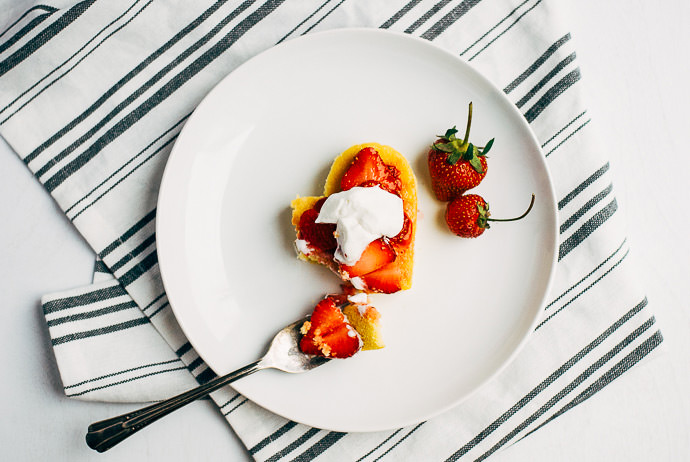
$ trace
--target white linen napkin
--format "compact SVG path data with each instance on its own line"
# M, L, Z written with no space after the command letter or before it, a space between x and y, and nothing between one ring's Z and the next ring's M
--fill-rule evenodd
M251 57L277 43L314 31L353 26L380 27L418 35L468 60L504 91L523 113L542 144L559 200L560 230L559 263L546 311L531 340L507 369L468 400L444 414L416 425L387 432L346 434L310 428L271 414L226 387L211 396L256 460L434 460L483 459L526 436L599 391L657 348L662 339L635 273L613 191L604 146L596 139L585 105L572 41L548 0L393 0L379 3L361 0L238 1L88 0L15 6L0 26L0 131L98 254L97 271L93 285L43 297L43 306L66 395L85 400L146 401L165 398L214 376L181 333L167 301L158 270L154 228L158 185L169 151L185 121L201 98L226 74Z

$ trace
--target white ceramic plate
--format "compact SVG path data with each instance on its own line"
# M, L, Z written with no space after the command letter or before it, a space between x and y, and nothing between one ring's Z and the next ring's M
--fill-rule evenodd
M419 209L413 289L402 293L371 297L381 312L386 345L383 350L363 352L350 359L334 361L310 373L294 375L268 369L233 384L239 392L272 412L314 427L342 431L372 431L395 428L422 421L459 403L508 363L532 331L541 312L554 269L557 240L556 200L541 150L525 120L505 96L467 63L421 39L379 30L347 29L309 35L274 47L247 62L221 81L197 108L178 137L163 178L158 207L157 242L161 272L174 313L193 346L215 372L222 375L259 358L276 331L309 312L323 295L339 289L338 279L325 268L300 261L295 257L289 203L297 195L318 195L333 158L353 144L374 141L393 146L407 157L418 177ZM477 189L490 203L495 218L522 214L533 192L538 196L532 213L520 223L497 223L478 240L464 240L449 233L443 221L444 204L432 198L426 165L426 150L436 135L455 125L464 130L469 100L475 104L471 139L481 145L495 136L487 177Z

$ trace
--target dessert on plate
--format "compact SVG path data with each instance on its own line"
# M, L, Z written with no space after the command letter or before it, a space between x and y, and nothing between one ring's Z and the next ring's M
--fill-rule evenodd
M316 305L310 319L302 325L300 348L306 353L335 358L347 358L362 350L378 349L384 346L380 331L380 312L369 303L368 293L392 293L411 288L417 213L416 177L406 159L393 148L375 143L351 146L335 159L327 176L322 196L297 197L292 203L292 222L296 231L295 247L300 259L326 266L344 281L342 294L328 295Z
M393 293L411 288L417 212L416 180L413 171L405 158L393 148L375 143L368 143L350 147L335 159L327 176L322 196L299 197L292 201L292 221L297 233L295 245L300 258L327 266L355 289L365 292Z

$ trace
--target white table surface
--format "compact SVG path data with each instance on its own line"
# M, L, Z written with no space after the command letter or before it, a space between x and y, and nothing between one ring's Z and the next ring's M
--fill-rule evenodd
M690 461L690 303L687 295L690 284L690 246L686 237L690 224L687 185L690 162L687 134L690 129L690 1L668 0L662 4L637 0L562 0L559 5L575 41L594 126L610 151L611 169L620 208L627 220L632 251L665 340L653 359L646 359L595 396L516 445L493 456L492 461ZM21 461L150 460L249 460L248 454L209 402L196 402L159 422L100 457L86 447L83 439L88 423L131 410L138 406L83 402L64 398L39 304L40 295L90 283L94 255L46 193L4 141L0 140L0 332L4 349L4 377L0 383L0 446L3 460Z

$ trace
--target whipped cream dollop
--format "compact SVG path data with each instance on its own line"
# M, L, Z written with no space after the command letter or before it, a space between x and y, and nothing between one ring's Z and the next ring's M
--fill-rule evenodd
M357 304L366 305L368 302L368 296L367 294L363 292L359 292L359 293L348 295L347 299L352 303Z
M334 257L336 261L349 266L354 265L360 258L366 247L373 241L384 236L392 237L398 234L402 229L404 222L403 202L400 197L382 189L378 186L372 187L354 187L348 190L332 194L325 201L316 220L317 223L329 223L336 224L336 237L338 245Z

